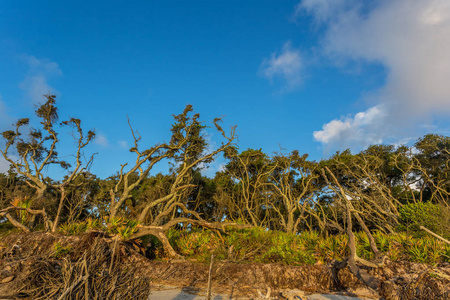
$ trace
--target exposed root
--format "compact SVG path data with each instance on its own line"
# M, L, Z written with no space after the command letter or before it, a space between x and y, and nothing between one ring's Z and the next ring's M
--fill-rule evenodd
M43 256L36 259L31 264L27 275L20 284L20 288L17 292L36 300L43 299L115 299L146 299L150 289L149 282L137 274L135 269L127 265L123 253L116 252L117 259L113 265L113 245L103 238L96 238L91 235L86 235L80 242L77 248L86 246L83 252L74 252L71 256L58 259L53 256ZM86 242L91 241L93 242L88 246Z

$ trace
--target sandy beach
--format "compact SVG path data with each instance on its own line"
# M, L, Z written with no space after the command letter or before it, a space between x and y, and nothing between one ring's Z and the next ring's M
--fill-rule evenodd
M171 287L163 288L158 290L152 291L147 300L206 300L206 293L203 291L195 291ZM314 294L301 297L293 295L288 299L297 300L363 300L372 300L369 298L362 298L346 296L334 294ZM213 294L212 299L217 300L223 300L246 299L265 299L263 298L251 297L235 296L224 294Z

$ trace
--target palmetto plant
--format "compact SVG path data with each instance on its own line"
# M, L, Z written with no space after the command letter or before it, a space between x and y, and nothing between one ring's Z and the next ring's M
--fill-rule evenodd
M426 244L422 239L421 239L414 241L410 247L406 249L409 256L411 260L415 262L424 263L428 262L429 259L428 254L428 248Z
M443 257L444 252L446 247L445 246L442 242L440 242L434 238L428 237L424 239L424 243L425 243L428 255L429 263L436 263L440 261Z
M69 223L63 224L59 227L61 232L64 234L69 235L74 235L79 234L84 232L88 229L86 223L87 222L78 222L76 223Z
M130 237L131 235L137 231L137 228L135 227L122 226L118 228L117 227L117 232L122 238L126 239Z
M347 254L347 248L348 240L345 236L341 235L333 236L326 239L320 240L317 245L317 250L318 256L323 258L324 261L330 261L334 259L343 259Z
M377 246L379 250L383 253L385 253L389 251L391 245L391 241L389 237L389 236L386 235L379 231L377 231L373 233L373 236L375 240Z
M442 259L447 262L450 262L450 245L446 245L445 244L444 249L441 255L442 255Z
M315 250L317 246L317 242L320 240L319 233L316 231L305 231L307 232L303 232L300 236L301 241L302 240L307 250L313 251Z
M26 196L23 198L16 197L9 203L13 206L20 208L30 208L32 204L32 199ZM17 210L16 213L22 224L24 224L29 221L30 215L26 210Z
M88 218L84 221L86 222L86 226L88 230L91 229L99 229L101 228L101 224L99 219L93 218Z
M105 217L104 219L104 223L103 225L108 233L113 234L117 233L117 229L122 226L126 225L126 221L124 218L120 217Z
M374 254L371 247L369 239L365 233L363 232L359 232L355 234L355 236L357 240L357 245L356 245L358 257L359 256L369 260L374 258Z

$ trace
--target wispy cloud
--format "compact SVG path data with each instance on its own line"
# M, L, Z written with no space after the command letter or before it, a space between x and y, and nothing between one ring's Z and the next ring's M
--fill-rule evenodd
M384 140L392 135L392 128L396 129L399 140L414 131L417 135L427 120L432 120L433 115L450 115L450 87L448 83L450 76L450 6L449 0L435 0L431 1L415 0L406 1L402 0L379 1L363 6L362 2L351 0L326 1L322 0L304 0L297 6L297 13L304 12L312 15L317 22L322 25L325 33L322 38L323 54L332 59L347 62L357 61L382 64L387 72L385 84L378 91L372 91L371 101L375 101L375 106L350 118L336 119L324 125L322 130L314 133L314 138L327 146L345 147L354 145L359 140L360 145ZM376 113L383 118L368 117ZM343 133L356 132L356 136Z
M99 145L103 147L107 147L109 144L107 137L104 134L100 133L96 133L95 139L94 142Z
M42 95L49 93L57 93L56 89L49 85L49 80L53 78L58 77L62 75L62 71L60 69L58 64L48 59L37 59L36 57L29 55L23 55L22 58L26 62L28 66L28 70L26 75L24 79L20 84L20 88L24 90L34 103L38 103L42 101Z
M303 0L295 7L294 17L298 17L306 13L312 14L316 22L321 23L326 21L334 15L341 12L345 7L345 3L351 1L341 0Z
M300 51L292 47L290 42L286 42L283 47L281 53L272 53L271 57L264 59L260 67L259 74L272 82L276 79L281 79L284 86L282 91L289 91L301 85L302 81L302 73L304 65Z

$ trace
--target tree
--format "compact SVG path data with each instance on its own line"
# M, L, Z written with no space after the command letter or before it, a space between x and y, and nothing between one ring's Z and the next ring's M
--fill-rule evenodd
M25 118L19 119L15 124L15 129L5 131L1 134L6 141L6 145L4 149L0 151L6 161L10 163L12 169L24 178L26 184L35 191L32 200L33 205L39 207L41 210L35 210L27 209L28 212L34 215L42 215L47 218L43 201L44 195L50 188L59 192L58 208L53 222L51 228L53 232L56 231L64 204L66 197L65 189L82 173L89 167L93 160L93 154L87 162L83 163L82 159L83 153L83 149L92 141L95 136L94 131L88 131L87 136L83 133L80 120L73 118L60 124L63 126L73 126L77 132L78 136L74 137L77 143L75 155L75 167L71 169L71 165L66 161L60 159L56 150L59 140L58 134L55 128L58 120L58 111L56 105L56 96L48 94L44 96L46 101L36 109L35 114L40 120L40 127L35 128L31 127L28 134L23 137L22 128L29 125L29 119ZM55 183L49 178L45 176L46 166L57 165L70 173L61 182ZM12 206L5 210L9 211L22 208ZM19 159L14 159L12 153L15 149Z
M420 201L431 201L445 205L450 206L448 199L450 195L450 137L446 137L441 135L429 134L421 138L415 143L414 147L417 153L413 156L415 176L420 178Z
M281 224L283 231L294 234L298 233L299 223L306 221L307 209L311 205L314 200L315 192L318 188L318 184L317 179L320 177L316 171L317 164L307 160L308 154L300 156L298 151L294 151L288 155L284 155L280 154L273 157L273 163L276 167L270 177L270 183L273 188L274 195L270 203L270 208L275 211L278 217L277 219Z
M276 166L272 163L270 159L262 150L248 149L240 153L236 147L228 147L223 155L230 161L226 164L224 172L230 177L229 180L222 182L228 184L226 189L222 189L222 193L227 193L220 196L221 198L229 197L227 218L233 220L239 219L254 226L263 226L268 224L270 217L268 209L270 205L266 202L269 200L270 187L269 178Z
M133 239L150 234L156 236L162 243L169 255L174 257L178 256L171 246L165 234L169 228L182 223L190 223L208 227L219 228L231 225L206 222L197 212L188 208L188 203L185 201L189 194L190 189L194 187L193 180L196 169L202 165L209 163L221 152L231 145L235 138L235 130L233 126L228 136L219 124L220 119L213 119L214 128L221 134L225 141L221 146L214 150L206 151L208 145L203 133L204 126L199 120L199 113L191 116L192 106L188 105L181 114L174 116L175 122L172 126L172 136L169 143L158 144L147 150L139 150L138 145L140 139L131 128L135 146L129 150L137 154L135 163L128 172L123 172L126 164L122 165L117 182L110 190L111 200L110 219L115 218L126 200L133 198L132 191L145 181L154 165L164 159L171 159L173 163L172 176L168 193L156 199L147 199L141 206L142 210L137 219L141 223L136 233L129 239Z
M359 213L369 223L369 227L383 231L393 233L397 224L398 208L401 203L393 192L393 184L391 179L392 171L387 172L386 161L381 154L368 151L353 155L347 151L342 153L338 153L328 160L321 163L322 167L328 169L330 173L336 177L337 183L342 187L346 194L347 198L352 200L352 204ZM331 180L332 185L328 184L328 188L331 188L336 182ZM339 196L339 193L333 193Z
M199 168L208 164L213 161L216 156L232 145L235 138L235 127L231 127L231 132L227 135L220 125L221 119L217 118L213 120L215 130L221 135L224 140L221 146L215 149L208 149L208 144L203 133L205 127L199 120L199 114L189 115L193 111L192 106L188 105L185 109L182 114L174 116L175 122L171 130L172 134L171 143L173 150L168 157L173 161L173 181L171 184L169 193L163 197L147 203L144 207L138 219L142 223L153 208L155 210L150 214L156 216L151 223L157 225L156 219L161 222L160 215L167 215L178 206L183 206L187 207L188 203L185 201L188 197L189 191L196 187L194 180Z
M325 167L322 171L323 177L327 181L329 188L335 192L339 199L339 203L344 209L346 224L346 233L349 239L348 244L350 251L349 256L342 262L334 262L333 268L333 272L337 272L344 267L348 267L350 272L372 289L377 290L380 284L380 281L356 265L356 263L360 263L366 266L377 268L383 265L385 258L378 249L375 241L369 229L366 225L358 210L354 207L348 193L339 182L335 175L331 172L329 168ZM354 216L368 237L371 248L375 255L376 259L380 261L379 263L370 262L362 258L357 255L355 236L353 232L353 225L352 216ZM332 180L329 180L328 176L330 176Z

